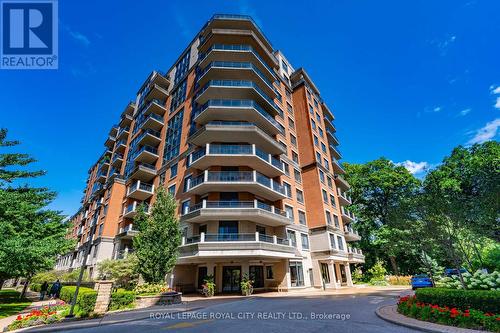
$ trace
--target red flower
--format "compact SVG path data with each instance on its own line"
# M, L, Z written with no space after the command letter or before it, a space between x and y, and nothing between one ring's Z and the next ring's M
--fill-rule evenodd
M464 315L462 316L466 317L470 317L470 313L468 312L466 312L462 314Z
M17 320L22 320L22 316L20 315L18 315L16 319Z

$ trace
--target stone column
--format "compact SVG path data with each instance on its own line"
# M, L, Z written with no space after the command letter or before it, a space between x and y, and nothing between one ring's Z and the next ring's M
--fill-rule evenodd
M346 262L345 267L347 282L347 286L352 287L353 287L353 285L351 273L350 266L348 262L347 264Z
M95 313L100 314L105 313L108 309L110 301L113 283L113 280L100 280L96 282L95 290L98 292L94 310Z

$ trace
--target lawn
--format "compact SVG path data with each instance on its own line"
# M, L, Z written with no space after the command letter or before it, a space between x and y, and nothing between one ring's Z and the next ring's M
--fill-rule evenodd
M19 299L20 292L10 289L0 290L0 318L2 318L13 315L17 314L31 304L31 301L27 299Z

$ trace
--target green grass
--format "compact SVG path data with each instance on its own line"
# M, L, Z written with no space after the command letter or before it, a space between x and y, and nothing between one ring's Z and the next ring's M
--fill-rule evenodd
M10 289L4 289L0 291L0 318L2 318L17 314L31 304L31 301L27 299L19 299L20 292Z

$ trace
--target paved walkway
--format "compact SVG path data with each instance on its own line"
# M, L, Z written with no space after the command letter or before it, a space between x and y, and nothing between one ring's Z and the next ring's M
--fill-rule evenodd
M386 306L383 306L377 309L376 312L377 316L385 320L395 324L410 328L416 329L427 332L440 333L484 333L485 331L474 330L449 326L422 321L412 318L407 317L397 312L397 305L390 305Z

